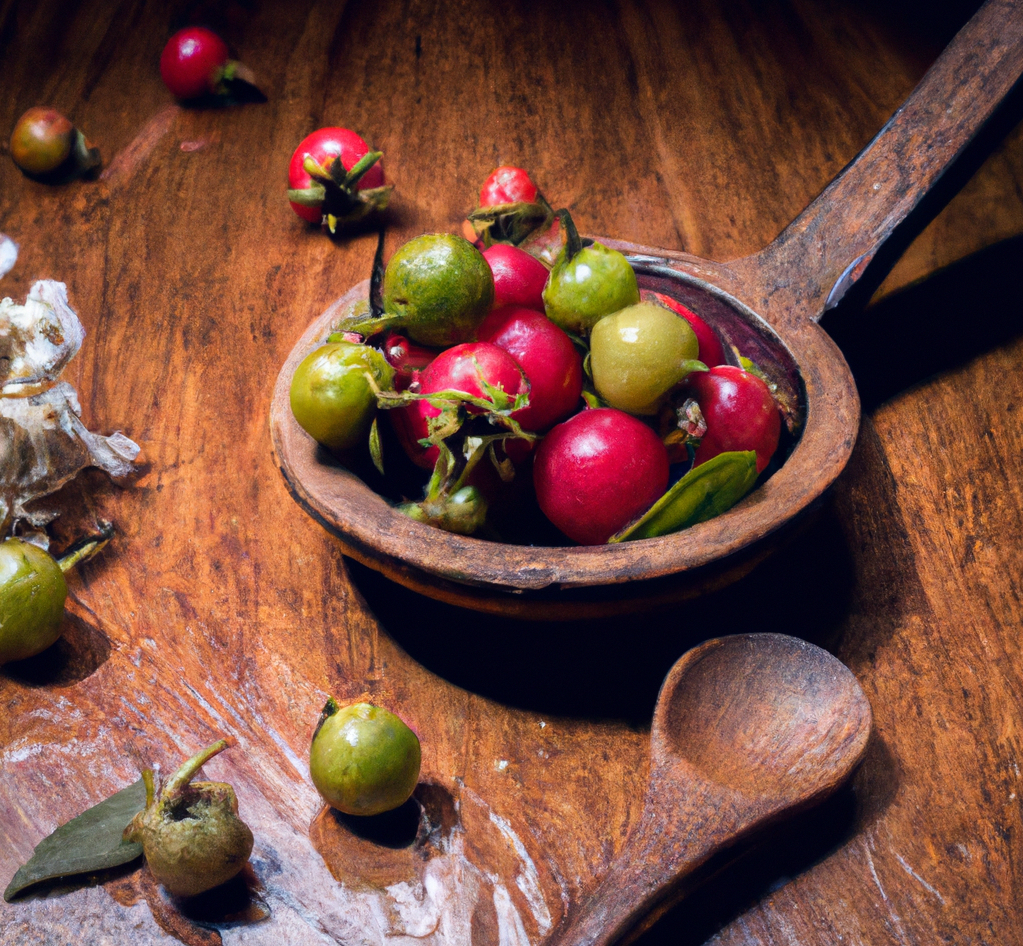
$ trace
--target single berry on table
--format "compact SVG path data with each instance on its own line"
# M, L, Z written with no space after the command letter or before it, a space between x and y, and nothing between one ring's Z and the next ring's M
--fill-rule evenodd
M189 26L175 33L168 41L160 57L160 73L165 86L176 97L183 100L189 100L216 93L219 89L230 60L229 51L225 42L213 31L201 26Z
M314 785L328 804L346 814L364 816L379 814L399 807L410 797L418 782L421 763L421 749L418 737L397 715L365 701L341 708L331 697L325 706L313 738L310 753L310 772Z

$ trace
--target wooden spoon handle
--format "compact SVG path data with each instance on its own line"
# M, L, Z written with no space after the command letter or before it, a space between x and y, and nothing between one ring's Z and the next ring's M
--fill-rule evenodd
M841 299L860 277L880 247L958 157L1023 73L1023 4L1017 0L988 0L951 42L900 109L849 166L764 251L733 264L737 271L745 270L761 298L748 300L756 310L784 319L818 319Z
M649 794L643 819L595 889L546 940L544 946L611 946L629 933L638 932L685 893L685 880L714 854L733 843L764 814L746 801L736 805L736 796L693 775L677 781L667 800Z

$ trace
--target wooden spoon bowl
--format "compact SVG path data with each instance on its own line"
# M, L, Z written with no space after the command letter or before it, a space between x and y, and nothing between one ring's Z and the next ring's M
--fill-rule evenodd
M871 707L852 673L831 654L802 640L778 634L748 634L709 640L683 655L666 677L657 701L651 735L651 768L642 817L600 883L545 941L552 946L606 946L643 927L688 892L687 883L710 858L755 831L823 800L847 780L864 756L872 729Z
M517 546L450 534L408 519L308 437L292 419L288 399L291 378L299 361L326 336L342 308L368 293L368 283L354 287L311 324L280 371L269 418L277 460L296 500L339 537L346 554L416 591L463 607L535 619L561 619L626 612L688 598L719 588L748 572L784 540L839 476L852 451L859 426L859 398L846 359L816 322L859 281L879 250L976 134L1023 72L1023 19L1015 2L988 0L939 58L904 105L845 171L761 253L724 264L680 253L601 239L631 257L642 285L670 293L713 324L725 340L768 371L793 403L798 439L783 465L739 505L717 518L670 536L598 547L545 547Z

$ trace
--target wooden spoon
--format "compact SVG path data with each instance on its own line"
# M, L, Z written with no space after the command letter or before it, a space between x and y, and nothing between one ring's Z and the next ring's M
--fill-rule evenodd
M459 605L524 617L558 619L636 610L637 605L679 600L720 586L751 569L789 531L786 527L817 502L847 464L859 427L859 399L848 364L817 321L856 284L882 245L965 148L1023 72L1023 5L1013 0L989 0L951 42L904 105L844 172L763 252L724 264L674 252L603 240L631 255L642 286L671 293L714 324L729 343L770 373L792 407L799 440L781 468L732 511L671 536L599 547L521 547L453 535L406 519L346 468L325 455L292 420L287 391L296 363L324 337L342 306L368 291L365 285L355 287L310 326L280 373L271 411L273 439L280 466L298 501L341 537L347 554L418 591Z
M657 700L651 734L651 771L642 817L595 891L545 941L551 946L605 946L646 925L685 893L685 880L711 857L756 829L822 800L845 782L864 755L873 723L869 704L854 676L839 660L817 646L783 635L750 633L708 641L686 653L668 673Z

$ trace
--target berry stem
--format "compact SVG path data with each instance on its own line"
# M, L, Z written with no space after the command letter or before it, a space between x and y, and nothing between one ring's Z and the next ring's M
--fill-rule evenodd
M229 743L226 739L222 739L202 750L187 760L172 776L166 785L162 794L166 796L176 795L182 791L207 761L228 747Z
M107 545L115 531L111 523L102 523L98 534L82 540L71 547L57 562L61 569L65 574L78 564L91 558Z
M370 312L373 317L377 319L384 317L382 286L385 269L384 262L384 249L385 229L382 225L378 232L378 240L371 271L369 296Z

